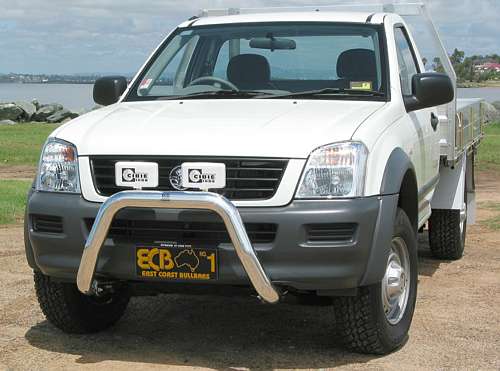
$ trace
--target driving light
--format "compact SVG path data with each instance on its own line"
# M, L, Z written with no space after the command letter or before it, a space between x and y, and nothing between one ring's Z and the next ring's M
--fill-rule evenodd
M76 193L80 193L79 175L78 168L78 159L76 147L69 143L58 139L50 138L45 145L42 154L39 167L39 171L37 176L36 189L39 191L57 192Z
M363 195L365 170L368 152L364 144L357 142L341 142L321 147L311 153L303 173L297 193L296 198L306 199L312 198L359 197Z

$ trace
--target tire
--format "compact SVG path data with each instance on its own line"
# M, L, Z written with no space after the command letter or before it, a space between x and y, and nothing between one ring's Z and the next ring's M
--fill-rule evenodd
M102 298L95 298L81 294L74 283L64 283L55 281L39 272L34 271L34 278L36 294L41 309L48 321L61 330L66 333L77 334L83 334L99 332L108 328L115 324L123 315L127 307L130 297L126 289L121 289L112 294Z
M467 226L466 216L462 228L460 227L461 219L461 210L433 210L429 222L429 243L431 252L434 258L445 260L457 260L462 258L464 251Z
M417 260L417 237L409 219L403 210L398 209L396 215L390 255L387 262L393 262L393 252L396 246L402 251L406 251L404 266L409 268L409 273L401 277L401 281L405 282L403 296L407 298L401 306L399 311L388 311L387 315L384 305L387 291L384 284L387 280L387 272L382 282L369 286L359 288L357 296L334 298L334 305L338 336L342 345L349 350L361 353L382 355L387 354L402 346L406 342L416 303L418 271Z

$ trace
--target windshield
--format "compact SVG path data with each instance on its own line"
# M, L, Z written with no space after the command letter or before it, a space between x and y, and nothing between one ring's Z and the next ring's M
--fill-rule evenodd
M381 27L366 24L312 23L282 23L264 24L254 24L203 26L179 29L165 42L142 73L126 100L181 99L187 98L200 99L205 97L227 99L234 97L245 98L256 98L319 97L323 99L384 99L387 89Z

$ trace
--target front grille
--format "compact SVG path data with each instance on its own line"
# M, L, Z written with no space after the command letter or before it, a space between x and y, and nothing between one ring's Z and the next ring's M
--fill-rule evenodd
M279 159L244 158L170 157L114 157L100 156L90 158L94 184L97 192L106 197L127 189L115 185L115 163L119 161L137 161L156 162L159 166L159 186L154 190L169 191L174 191L169 178L171 170L185 162L207 162L224 163L226 167L226 188L213 191L233 200L263 200L272 198L277 190L288 162L287 160Z
M198 242L206 244L215 245L231 242L228 232L222 222L195 222L173 221L143 220L131 220L118 218L113 221L108 233L108 237L118 241L122 241L134 243L156 242L160 241L167 242L185 242L194 243ZM270 243L274 242L277 231L277 225L266 223L249 223L244 225L248 235L252 243ZM95 219L85 219L88 230L90 231Z
M32 224L34 232L49 233L59 233L57 234L63 233L63 223L62 218L57 216L39 215L31 215Z
M354 237L356 229L357 224L347 223L338 223L334 224L314 224L306 225L306 239L307 243L316 244L314 243L328 244L349 243L354 241Z

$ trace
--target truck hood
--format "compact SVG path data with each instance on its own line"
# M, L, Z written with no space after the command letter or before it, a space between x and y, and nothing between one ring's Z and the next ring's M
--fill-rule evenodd
M298 100L201 100L134 102L121 103L92 112L72 121L55 132L54 136L75 144L80 156L93 155L170 155L301 158L307 158L311 151L320 146L338 141L349 140L358 126L379 108L383 106L385 102Z

